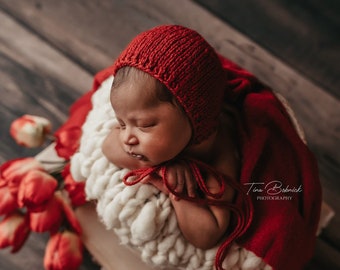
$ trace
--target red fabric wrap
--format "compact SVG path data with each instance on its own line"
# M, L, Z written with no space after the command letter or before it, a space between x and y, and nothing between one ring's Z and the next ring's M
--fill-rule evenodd
M249 183L261 183L262 188L274 181L281 181L284 188L301 188L300 192L283 192L283 190L276 187L276 191L281 191L280 196L291 196L291 200L263 199L258 198L268 195L268 190L248 190L253 202L253 220L249 228L237 241L242 246L252 251L275 269L280 270L296 270L301 269L313 255L321 204L321 190L316 160L312 154L297 135L285 109L270 90L262 84L250 73L238 67L227 59L220 57L221 62L225 70L228 88L225 94L226 102L234 104L238 109L240 114L239 129L239 140L242 158L242 164L240 182L246 189L250 188ZM105 79L112 74L113 68L112 66L96 74L92 90L79 99L71 108L69 120L56 132L58 143L56 149L59 155L68 158L76 151L77 142L81 136L81 132L75 133L74 129L80 130L86 118L87 114L92 107L91 102L91 96ZM66 138L71 137L71 140L60 140L60 136ZM236 198L236 204L241 205L240 198Z
M237 88L227 93L228 100L232 99L239 109L242 119L241 123L243 127L240 131L240 142L242 154L242 166L240 180L243 184L255 182L263 182L262 188L273 181L281 181L284 188L301 188L302 192L282 192L277 195L286 196L291 196L292 200L261 200L258 196L269 195L263 192L250 191L249 195L253 197L254 213L253 222L249 229L239 241L241 245L250 250L262 258L275 269L288 270L301 269L313 255L321 205L321 189L316 159L299 137L295 130L285 109L272 92L258 81L254 76L239 68L228 60L221 57L222 64L229 75L229 79Z

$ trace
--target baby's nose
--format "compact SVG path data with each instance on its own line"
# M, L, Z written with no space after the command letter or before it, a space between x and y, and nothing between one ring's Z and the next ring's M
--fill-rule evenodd
M125 144L130 145L135 145L139 142L138 141L136 137L131 137L124 141Z
M134 145L138 144L138 140L136 136L132 133L127 130L126 129L124 133L123 140L124 144L129 145Z

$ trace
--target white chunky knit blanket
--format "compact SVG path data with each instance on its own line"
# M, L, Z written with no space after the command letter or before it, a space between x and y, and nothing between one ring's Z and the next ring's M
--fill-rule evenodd
M185 240L178 227L176 217L171 204L169 198L151 185L139 184L132 186L125 186L121 178L129 171L117 167L106 159L101 150L102 142L116 121L115 116L110 104L109 95L113 76L104 81L92 98L93 109L89 113L82 128L83 132L79 150L71 159L71 171L74 178L80 181L86 181L86 190L87 200L97 200L97 213L106 228L114 231L120 239L121 243L130 246L139 252L142 260L154 266L163 267L176 267L176 269L201 270L214 270L214 261L217 247L209 250L203 250L196 248ZM273 269L253 253L233 243L223 265L225 269L244 269L251 270L263 269L267 270Z

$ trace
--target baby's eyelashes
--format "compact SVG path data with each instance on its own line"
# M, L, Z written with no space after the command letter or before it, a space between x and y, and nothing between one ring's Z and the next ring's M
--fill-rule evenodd
M153 128L157 125L157 123L153 121L152 122L147 121L143 122L135 121L134 122L127 124L132 128L137 128L141 130L142 131L147 131ZM116 128L123 129L125 129L127 125L126 124L125 122L120 119L117 119L118 123L117 122Z
M140 130L145 131L149 130L155 127L156 125L156 123L141 123L143 124L138 124L137 126Z
M125 128L125 123L122 121L118 119L117 118L118 122L118 126L116 127L121 128Z
M118 128L124 130L125 129L125 125L119 125Z

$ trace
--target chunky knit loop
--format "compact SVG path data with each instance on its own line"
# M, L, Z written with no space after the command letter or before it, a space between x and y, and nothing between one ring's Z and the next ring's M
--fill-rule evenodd
M224 72L218 57L213 48L196 32L183 26L173 25L166 25L164 26L159 26L144 32L135 37L115 62L113 71L114 75L121 68L125 66L129 66L137 68L149 74L164 84L175 97L186 113L191 123L193 130L193 143L198 143L209 137L217 127L218 119L222 104L225 86L225 81Z

